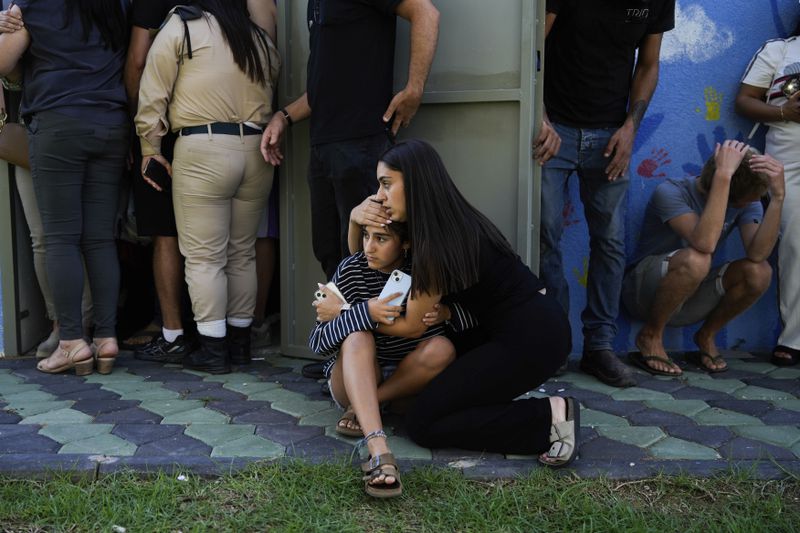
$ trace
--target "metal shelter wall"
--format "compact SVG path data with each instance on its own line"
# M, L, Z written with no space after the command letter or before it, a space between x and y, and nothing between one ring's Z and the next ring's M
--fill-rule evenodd
M493 220L529 265L538 265L539 184L531 157L531 143L537 97L536 71L541 71L541 56L537 64L537 50L543 50L544 3L533 0L504 0L498 3L479 0L433 0L441 15L439 43L421 107L410 128L401 131L400 138L418 137L428 140L437 148L460 189L471 202ZM324 281L324 275L312 252L309 197L306 178L309 144L307 120L290 130L281 176L281 250L282 352L289 355L308 356L307 337L314 321L313 309L310 304L317 282ZM292 101L305 91L308 50L308 31L306 23L306 2L279 2L280 47L284 63L280 89L282 105ZM395 90L404 86L407 78L409 50L409 24L399 18L395 78Z

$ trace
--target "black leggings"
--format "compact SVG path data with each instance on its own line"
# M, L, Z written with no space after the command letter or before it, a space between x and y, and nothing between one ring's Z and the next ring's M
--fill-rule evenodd
M489 327L485 338L459 352L459 357L421 392L407 417L407 426L410 437L420 445L432 448L455 447L472 450L521 454L539 453L548 449L551 420L550 404L547 398L512 401L516 397L537 387L551 377L567 358L571 348L571 332L567 316L553 297L538 295L525 305L515 309L502 318L502 327ZM455 338L456 345L463 344Z
M81 309L85 263L92 294L96 337L115 337L116 313L119 288L119 267L114 237L119 191L128 151L128 128L126 123L115 126L97 124L50 111L35 114L28 126L32 176L45 234L46 265L60 327L60 340L75 340L83 337Z

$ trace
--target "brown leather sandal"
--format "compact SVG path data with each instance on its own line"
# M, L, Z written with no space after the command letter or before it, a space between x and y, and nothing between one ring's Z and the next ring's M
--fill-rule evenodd
M352 407L348 407L336 424L335 431L342 435L350 437L362 437L363 433ZM358 425L358 429L349 427L349 424L353 424Z
M365 462L361 464L361 469L365 474L362 479L365 481L365 491L367 495L377 498L389 498L401 495L402 491L402 484L400 479L396 461L392 453L386 453L373 457L371 457ZM373 483L375 480L384 475L384 482L386 476L391 476L395 478L395 482L390 484L384 483Z

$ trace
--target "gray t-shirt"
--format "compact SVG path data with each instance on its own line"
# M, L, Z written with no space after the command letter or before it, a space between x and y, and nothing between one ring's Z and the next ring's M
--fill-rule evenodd
M692 212L700 216L706 206L706 197L697 190L695 178L685 178L683 179L667 179L656 188L647 206L638 248L629 264L634 265L647 256L664 254L687 246L686 242L669 226L668 221L678 216ZM724 241L735 227L753 223L761 223L763 216L763 205L759 202L753 202L742 208L727 207L720 242Z

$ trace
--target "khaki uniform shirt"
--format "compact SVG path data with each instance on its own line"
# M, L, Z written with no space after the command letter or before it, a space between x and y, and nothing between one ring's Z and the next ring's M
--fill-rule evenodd
M262 50L262 64L269 80L266 86L253 82L237 65L221 29L214 16L204 12L204 18L187 21L193 58L189 59L183 21L176 15L172 15L158 33L148 54L146 65L141 79L138 110L135 120L137 134L140 138L142 155L147 156L161 153L161 140L168 130L177 131L184 127L205 125L213 122L234 123L250 123L262 126L268 122L272 114L273 88L280 65L280 59L276 48L265 32L264 36L269 46L269 63L266 55Z

